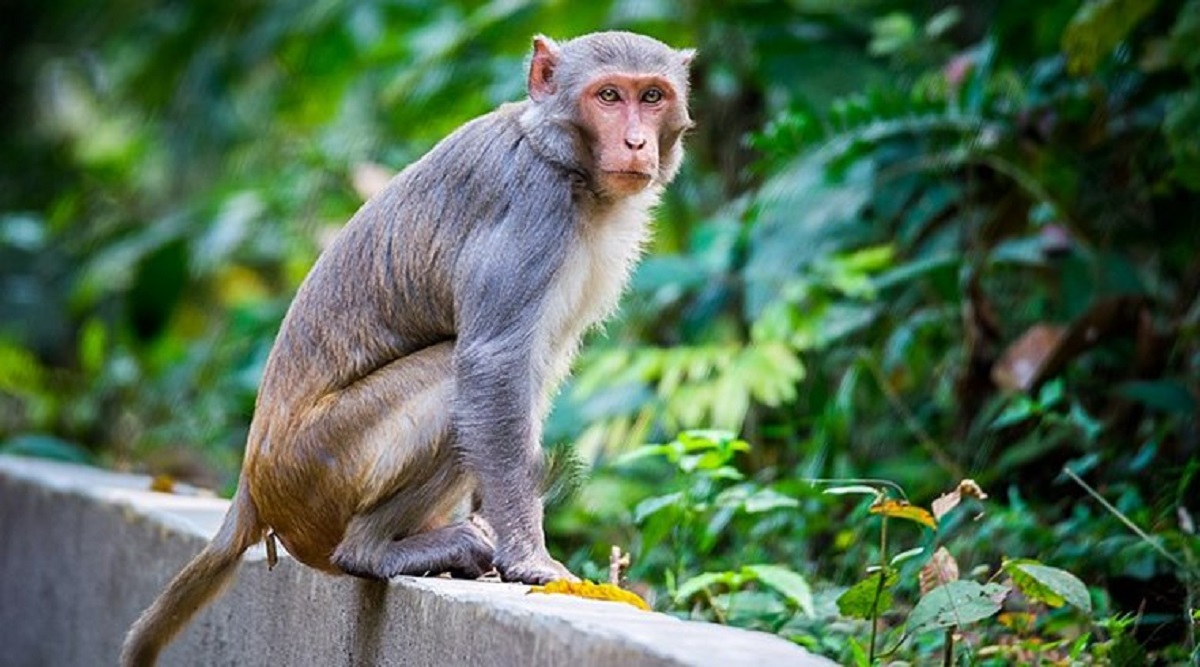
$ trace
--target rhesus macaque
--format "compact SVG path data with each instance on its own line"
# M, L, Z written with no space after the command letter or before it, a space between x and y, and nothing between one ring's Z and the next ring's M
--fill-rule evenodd
M189 618L230 581L243 552L272 532L298 561L323 571L372 578L445 573L473 578L495 568L504 580L534 584L574 577L546 551L541 500L541 431L551 395L566 374L583 332L612 311L647 236L650 210L681 165L683 133L692 125L687 109L690 50L678 51L646 36L609 31L558 43L536 36L528 78L529 99L504 106L461 127L404 171L360 209L316 264L295 296L266 365L237 490L228 514L213 541L179 573L131 629L123 647L122 665L149 665ZM451 522L453 511L473 496L476 510L463 521Z

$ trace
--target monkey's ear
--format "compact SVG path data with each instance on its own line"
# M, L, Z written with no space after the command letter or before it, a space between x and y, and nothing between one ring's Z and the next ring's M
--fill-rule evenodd
M692 63L697 54L696 49L682 49L677 51L684 67L689 67Z
M556 84L554 80L554 72L557 65L559 53L559 47L552 39L540 34L534 37L533 44L534 49L530 67L528 82L528 91L531 98L536 101L544 99L554 94L556 90Z

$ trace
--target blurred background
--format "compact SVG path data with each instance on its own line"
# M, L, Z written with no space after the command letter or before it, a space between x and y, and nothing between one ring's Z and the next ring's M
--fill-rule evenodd
M463 122L524 94L526 58L535 32L561 38L601 29L630 29L697 50L687 164L658 211L656 238L616 321L591 337L546 429L549 448L570 447L548 525L556 551L583 575L604 578L610 543L634 552L633 580L664 609L781 633L834 657L848 658L855 629L821 622L822 590L852 583L879 553L864 506L826 495L808 479L883 478L923 503L970 477L992 495L979 511L942 525L936 537L967 567L1032 556L1079 574L1114 627L1125 622L1159 658L1185 655L1195 632L1183 615L1198 604L1196 515L1200 502L1200 0L1063 0L699 2L658 0L382 2L314 1L7 2L0 39L0 452L84 461L232 490L264 360L289 300L324 243L382 183ZM818 591L816 612L800 614L794 598L747 589L735 604L676 595L684 579L749 563L775 563L802 574ZM1067 465L1154 539L1140 538L1062 474ZM736 433L750 448L719 433L694 433L690 451L675 437L692 428ZM934 546L934 536L910 531L908 545ZM1053 614L1036 636L1058 638Z

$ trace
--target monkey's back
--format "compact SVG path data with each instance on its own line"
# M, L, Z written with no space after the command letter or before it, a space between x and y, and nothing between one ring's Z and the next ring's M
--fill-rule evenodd
M287 544L290 550L310 566L331 569L327 559L351 517L362 508L357 499L337 492L364 472L343 463L338 438L297 438L314 406L389 364L441 342L455 340L468 322L461 322L464 302L478 298L481 290L461 288L464 254L471 254L470 262L495 264L493 280L503 281L516 291L527 291L532 310L561 262L550 255L565 255L563 237L576 232L530 212L541 210L559 211L558 219L574 219L571 175L539 158L516 120L524 104L508 105L464 125L395 177L384 190L363 205L320 257L301 286L286 315L265 368L246 451L244 473L265 522L281 534L302 535L306 544ZM509 316L489 310L494 304L474 303L468 311L483 319ZM286 515L273 516L275 506L290 508ZM364 432L376 425L361 422Z

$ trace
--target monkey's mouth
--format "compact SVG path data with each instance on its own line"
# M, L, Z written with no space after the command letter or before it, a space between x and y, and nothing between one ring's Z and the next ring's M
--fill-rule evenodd
M604 170L603 172L606 177L622 180L639 181L648 181L652 179L652 174L646 172L629 170Z

